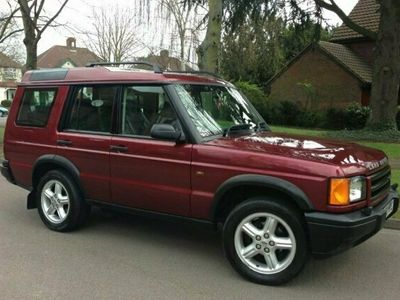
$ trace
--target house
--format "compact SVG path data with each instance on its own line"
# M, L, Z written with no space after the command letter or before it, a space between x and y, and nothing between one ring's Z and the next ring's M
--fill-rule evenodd
M159 65L163 70L174 71L179 71L183 69L183 66L185 71L193 71L193 68L189 66L185 62L181 62L181 60L177 58L173 57L170 56L168 50L161 50L159 55L156 55L152 54L145 58L136 59L146 61L150 63Z
M289 101L296 102L301 108L324 109L331 107L343 108L354 102L360 103L365 106L369 105L371 89L374 41L355 32L343 24L337 29L329 42L321 42L310 45L291 61L269 81L270 97L273 101ZM349 15L354 22L374 32L378 31L380 15L378 10L379 6L375 0L360 0Z
M86 48L81 48L76 46L76 39L70 36L66 41L66 46L56 45L50 48L46 51L38 56L37 66L42 69L47 68L64 68L83 67L90 63L103 61L94 53Z
M0 52L0 102L4 100L12 100L14 96L16 91L17 83L21 80L22 76L22 66L17 62L12 59L6 55Z

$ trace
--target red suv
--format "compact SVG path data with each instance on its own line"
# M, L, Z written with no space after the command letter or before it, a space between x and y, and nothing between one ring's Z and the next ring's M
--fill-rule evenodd
M387 218L397 211L399 201L395 185L391 186L389 161L383 152L354 144L274 133L244 96L231 84L214 76L201 74L162 72L155 66L153 71L135 70L124 65L103 64L85 68L42 70L27 72L17 90L6 126L4 148L5 159L1 168L2 174L11 182L29 190L27 208L38 208L40 217L48 228L58 231L74 230L85 222L93 205L121 208L136 212L187 218L222 227L225 254L234 268L247 279L263 284L278 284L288 281L300 272L309 253L319 256L328 256L359 244L379 231Z

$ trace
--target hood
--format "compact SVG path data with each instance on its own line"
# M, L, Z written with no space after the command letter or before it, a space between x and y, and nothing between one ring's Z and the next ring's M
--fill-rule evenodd
M372 171L388 164L388 160L384 152L353 143L301 136L270 132L261 132L243 136L239 136L223 137L207 143L222 147L232 148L237 150L262 152L272 155L277 155L300 159L316 161L343 167L360 167L364 168L368 171Z

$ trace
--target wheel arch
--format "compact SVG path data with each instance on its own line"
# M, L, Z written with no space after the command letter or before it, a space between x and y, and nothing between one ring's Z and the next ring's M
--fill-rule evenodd
M291 182L275 177L264 175L243 174L230 178L220 185L215 194L210 210L210 217L213 222L217 223L225 217L224 214L232 208L246 199L240 198L241 195L256 196L265 194L277 196L287 200L287 204L295 207L303 211L310 211L314 208L311 202L302 190ZM231 195L234 200L229 200Z
M84 197L84 190L81 184L80 179L80 171L71 161L66 158L62 156L56 155L47 154L38 158L35 162L33 166L32 173L32 190L28 196L28 204L27 202L28 209L36 208L35 198L36 188L39 182L41 177L46 173L51 170L60 170L65 172L72 177L73 181L76 183L82 194Z

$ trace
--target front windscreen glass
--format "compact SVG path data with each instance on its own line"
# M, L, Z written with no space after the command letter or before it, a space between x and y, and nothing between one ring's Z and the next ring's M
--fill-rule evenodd
M217 135L221 135L234 128L245 128L250 130L265 129L265 123L256 111L241 94L239 91L231 87L208 85L180 84L182 85L174 85L175 90L186 109L190 117L200 134L204 138Z

